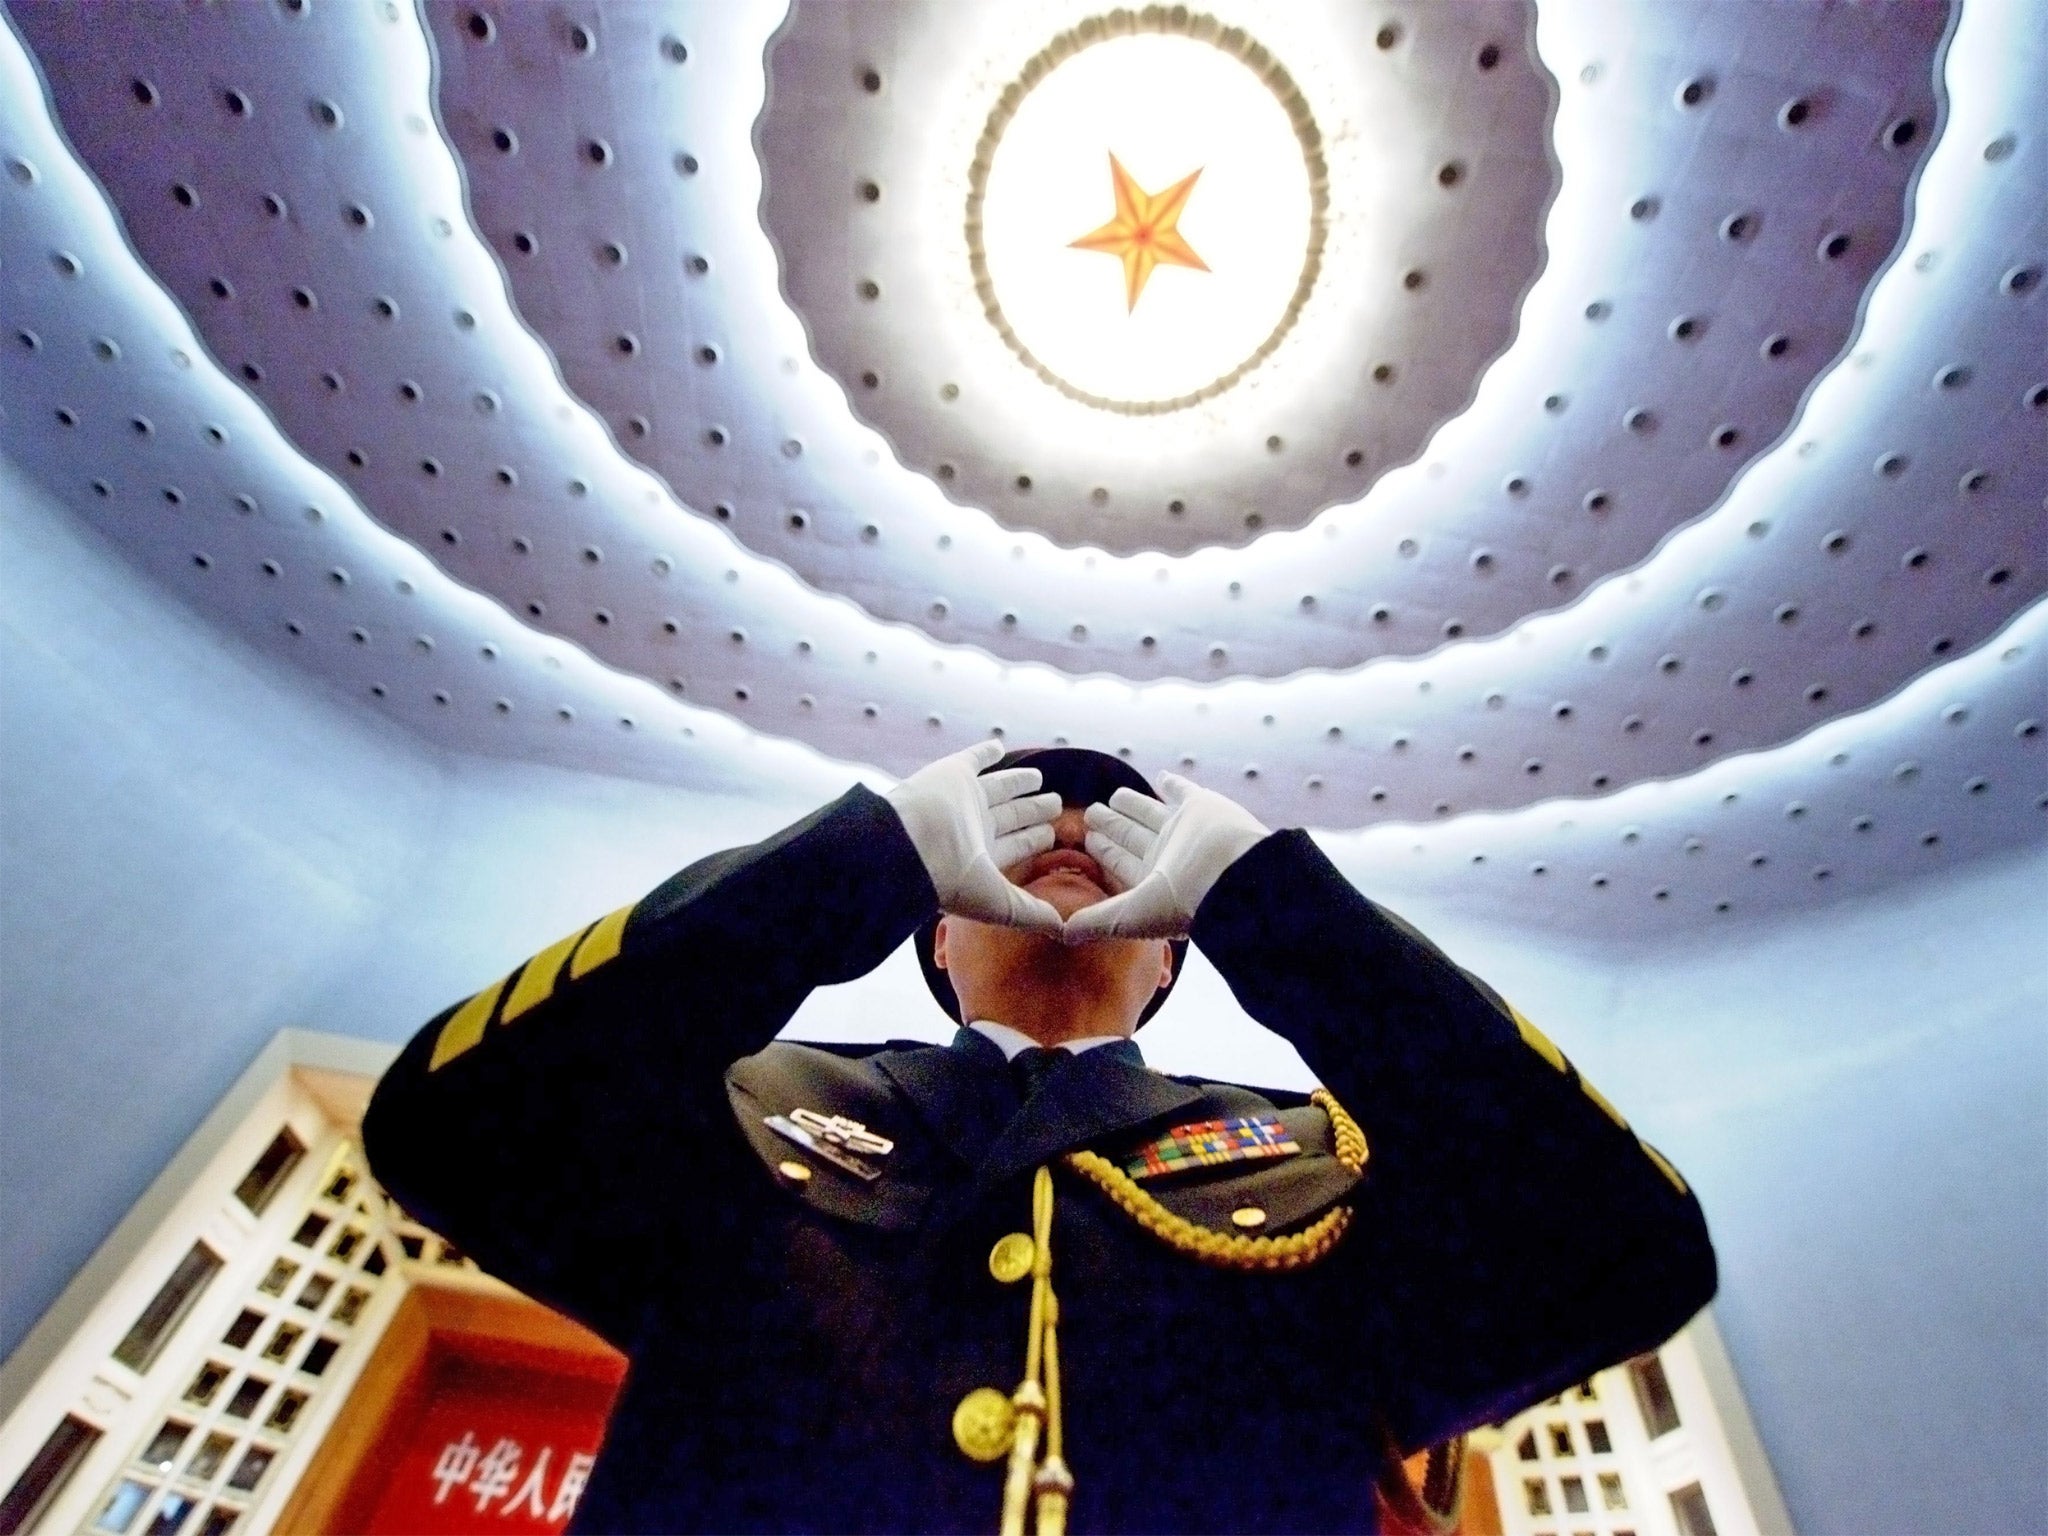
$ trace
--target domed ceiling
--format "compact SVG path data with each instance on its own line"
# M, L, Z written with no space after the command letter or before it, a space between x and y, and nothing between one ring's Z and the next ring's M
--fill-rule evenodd
M166 10L16 2L0 45L0 276L6 453L187 603L443 746L656 778L775 739L892 775L985 736L1092 744L1223 788L1270 823L1312 826L1399 892L1426 889L1509 919L1616 937L1696 927L1931 873L2048 832L2048 321L2041 290L2048 231L2048 5L1717 7L1513 3L1145 6L742 0L695 4L273 3Z

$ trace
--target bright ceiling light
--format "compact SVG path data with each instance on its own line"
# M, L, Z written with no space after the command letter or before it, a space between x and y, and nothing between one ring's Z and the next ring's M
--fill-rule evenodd
M968 246L983 307L1020 360L1063 393L1104 409L1143 414L1178 408L1225 391L1264 358L1287 332L1317 275L1323 239L1324 172L1313 121L1288 76L1269 62L1257 73L1244 58L1258 48L1239 32L1220 32L1213 41L1167 32L1093 40L1079 28L1034 57L991 115L970 180Z

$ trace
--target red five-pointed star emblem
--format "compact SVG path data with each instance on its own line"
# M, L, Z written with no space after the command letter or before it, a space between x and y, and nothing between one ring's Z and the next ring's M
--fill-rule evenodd
M1132 310L1154 269L1162 263L1205 271L1210 270L1176 228L1201 169L1161 192L1151 195L1139 187L1112 152L1110 156L1116 211L1114 218L1100 228L1071 242L1071 247L1118 256L1124 265L1127 294L1127 311Z

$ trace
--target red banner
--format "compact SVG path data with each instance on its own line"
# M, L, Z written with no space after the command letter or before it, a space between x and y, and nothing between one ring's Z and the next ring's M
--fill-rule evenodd
M521 1536L562 1531L574 1512L592 1470L616 1385L525 1368L482 1364L457 1358L443 1360L430 1373L424 1410L407 1444L390 1467L384 1492L367 1527L369 1536Z

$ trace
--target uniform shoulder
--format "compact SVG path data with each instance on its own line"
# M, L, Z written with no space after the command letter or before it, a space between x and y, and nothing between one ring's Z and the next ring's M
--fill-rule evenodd
M915 1039L892 1039L884 1041L846 1042L807 1041L778 1039L754 1055L762 1057L788 1055L794 1053L830 1055L845 1060L860 1060L889 1052L944 1048L930 1041Z
M1216 1081L1198 1074L1160 1074L1199 1091L1206 1100L1223 1102L1233 1106L1242 1105L1241 1113L1254 1113L1266 1109L1298 1108L1309 1104L1311 1098L1307 1093L1275 1088Z
M878 1057L912 1051L944 1049L921 1041L894 1040L886 1042L830 1043L777 1040L761 1050L734 1062L726 1073L729 1080L758 1093L772 1088L771 1096L801 1103L823 1102L850 1091L887 1091L887 1079L876 1064Z

